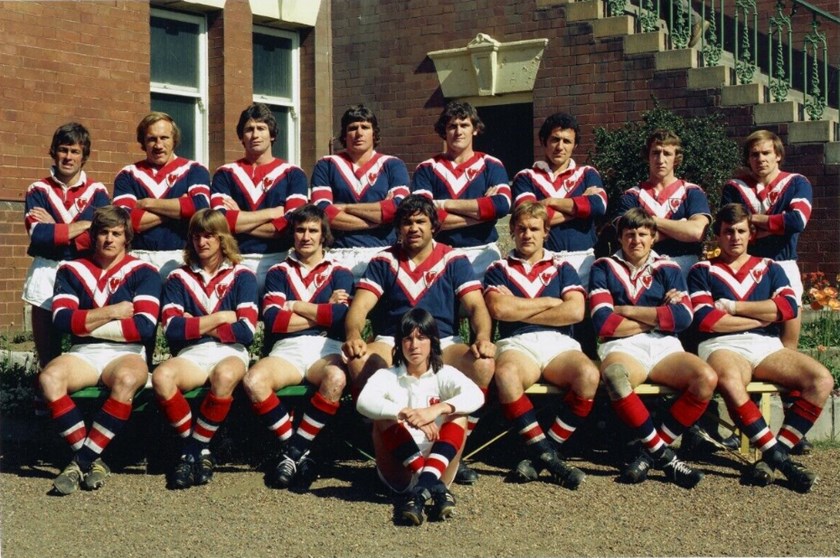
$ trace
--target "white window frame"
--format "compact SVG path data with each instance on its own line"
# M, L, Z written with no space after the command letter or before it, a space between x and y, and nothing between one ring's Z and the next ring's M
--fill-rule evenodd
M205 16L188 14L155 8L151 8L150 17L155 17L192 23L198 25L198 87L188 87L161 82L150 81L150 93L157 93L192 98L197 100L196 107L194 136L196 140L196 148L195 159L205 165L209 164L208 119L208 53L207 24Z
M263 26L254 25L252 34L270 35L290 40L292 46L291 51L291 76L292 82L291 97L284 97L272 96L254 93L253 100L269 105L286 107L290 109L289 114L290 121L287 127L287 144L289 148L288 163L299 164L300 154L300 53L299 35L294 32ZM256 72L256 68L251 69Z

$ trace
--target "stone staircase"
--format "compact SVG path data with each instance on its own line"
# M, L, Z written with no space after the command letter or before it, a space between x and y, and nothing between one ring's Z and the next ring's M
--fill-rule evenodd
M785 124L787 129L787 144L821 144L824 151L824 165L840 165L840 115L836 108L826 107L821 120L807 120L804 108L805 94L791 87L784 102L770 102L769 77L757 69L752 83L736 84L734 54L723 51L717 66L705 66L700 47L672 49L664 21L657 32L637 32L638 7L627 4L627 14L619 16L607 16L605 2L601 0L566 0L566 20L568 24L590 25L594 41L622 39L624 58L653 57L656 72L686 72L687 90L714 90L717 107L744 107L751 111L753 125L758 126Z

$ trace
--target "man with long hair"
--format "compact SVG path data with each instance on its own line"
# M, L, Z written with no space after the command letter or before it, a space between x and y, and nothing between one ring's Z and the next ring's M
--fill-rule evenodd
M241 264L236 241L231 234L224 216L216 210L202 209L191 218L188 231L190 240L184 250L184 265L171 273L164 286L162 301L162 324L173 357L159 364L152 375L152 385L166 419L183 440L180 457L168 478L168 486L176 490L209 483L213 475L215 460L209 448L211 440L228 413L233 401L233 391L245 374L249 361L248 346L252 343L258 316L255 274ZM190 407L182 393L203 385L209 380L210 388L199 408L198 416L193 420Z

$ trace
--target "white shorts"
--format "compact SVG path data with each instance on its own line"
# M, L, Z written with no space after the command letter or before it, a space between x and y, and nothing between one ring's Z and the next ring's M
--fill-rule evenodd
M462 344L463 340L458 336L448 336L440 339L441 347L442 351L451 346L455 344ZM374 340L374 342L384 343L389 345L393 347L395 344L395 337L393 336L377 335Z
M581 280L581 284L588 292L588 282L590 270L595 260L594 249L582 251L561 251L555 253L555 263L566 262L572 265L577 272Z
M466 253L468 259L472 265L473 271L476 277L479 281L483 281L484 275L488 267L495 261L502 259L501 252L496 242L483 245L459 249Z
M327 253L328 257L340 265L352 271L355 283L363 276L368 264L376 254L387 248L387 246L379 246L377 247L362 247L340 248L330 249Z
M183 255L183 250L131 250L130 254L135 257L143 261L151 264L158 269L161 278L164 282L171 272L184 264Z
M146 358L145 347L141 344L131 344L121 343L101 342L96 343L73 345L65 354L71 355L84 361L94 368L97 374L101 376L105 367L118 358L129 355L136 355L141 357L145 362Z
M257 281L257 293L260 301L264 292L264 286L267 274L270 268L275 265L284 261L288 255L288 251L263 254L254 253L241 255L242 259L241 263L255 274Z
M601 344L598 348L598 356L602 362L610 354L616 352L626 353L640 362L647 373L663 359L668 356L675 353L684 352L683 347L677 337L654 332L647 332L624 338L616 339Z
M299 336L279 340L274 344L268 356L280 358L292 364L303 379L310 366L318 360L334 354L340 356L342 353L341 348L342 342L325 336Z
M717 350L728 350L736 353L745 358L754 369L763 359L784 348L783 344L779 338L747 332L717 336L700 343L698 347L698 356L705 361Z
M560 354L571 350L581 351L581 345L572 338L557 331L541 331L525 333L496 341L496 360L503 352L514 350L523 353L537 363L542 372L550 362Z
M22 296L22 300L34 306L50 311L51 309L57 269L61 262L36 256L30 266L25 279Z
M801 277L801 272L795 260L776 261L783 269L795 294L797 304L801 309L801 303L804 292L804 289Z
M200 368L205 374L209 375L220 361L228 357L235 357L240 359L247 369L250 359L249 353L244 345L236 343L231 344L216 342L206 342L186 347L179 352L177 357L188 360Z

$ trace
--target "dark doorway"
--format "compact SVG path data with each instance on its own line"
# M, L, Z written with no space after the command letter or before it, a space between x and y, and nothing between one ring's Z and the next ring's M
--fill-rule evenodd
M534 161L533 136L533 107L532 103L501 105L477 107L479 115L486 127L485 131L475 139L474 145L476 150L487 153L499 159L503 162L511 180L516 173L525 168L531 167Z

